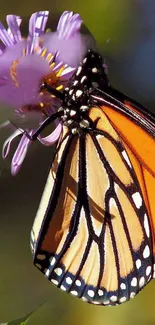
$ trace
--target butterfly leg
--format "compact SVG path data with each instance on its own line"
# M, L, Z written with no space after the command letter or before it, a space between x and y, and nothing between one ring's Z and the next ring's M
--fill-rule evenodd
M47 126L53 121L57 118L61 116L61 112L58 112L54 114L45 119L44 121L38 128L33 135L31 135L26 131L23 132L27 137L29 140L34 141L36 140L39 135L46 127Z

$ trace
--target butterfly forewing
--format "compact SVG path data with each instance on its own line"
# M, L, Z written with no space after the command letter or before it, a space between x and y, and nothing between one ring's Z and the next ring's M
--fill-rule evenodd
M81 298L86 301L97 304L112 305L123 302L135 296L152 277L153 267L152 239L150 226L148 204L145 191L141 191L143 179L140 175L140 164L131 149L124 143L124 139L104 112L99 107L93 107L90 115L92 120L99 117L95 132L83 133L79 135L67 135L62 143L53 163L32 232L35 239L34 250L34 262L48 278L52 282L63 290Z

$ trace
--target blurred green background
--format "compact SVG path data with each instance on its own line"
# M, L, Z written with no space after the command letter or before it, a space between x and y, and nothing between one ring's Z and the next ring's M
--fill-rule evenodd
M11 156L7 161L0 160L0 323L24 316L42 304L30 317L26 324L31 325L61 324L66 325L102 324L113 325L153 325L155 321L155 284L153 280L135 299L122 305L110 308L89 305L57 289L45 279L43 275L33 266L29 243L29 235L46 179L53 152L53 148L48 148L36 143L31 147L20 173L13 178L10 173ZM155 6L155 1L151 0L116 0L77 0L57 0L57 2L49 0L29 0L25 1L15 0L7 0L1 7L0 17L3 22L6 14L12 13L26 17L30 16L33 12L41 10L50 10L52 19L56 22L60 14L65 10L71 10L80 13L86 25L96 38L101 52L106 58L109 69L109 79L114 87L146 105L151 109L155 111ZM10 132L0 130L0 148Z

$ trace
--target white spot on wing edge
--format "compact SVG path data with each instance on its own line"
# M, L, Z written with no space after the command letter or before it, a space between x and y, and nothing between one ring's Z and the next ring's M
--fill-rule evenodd
M60 286L61 290L66 291L67 290L65 286L63 285Z
M124 289L125 291L126 287L125 283L121 283L120 287L123 291Z
M143 256L144 258L148 258L150 255L150 249L148 245L146 245L144 251L143 252Z
M132 196L133 200L135 204L138 209L141 207L143 200L142 202L142 198L139 192L135 192Z
M103 290L99 289L98 291L98 295L101 296L105 295L104 294Z
M92 301L92 303L96 305L100 305L100 302L98 301Z
M131 292L130 295L130 297L131 299L135 297L136 293L135 292Z
M125 150L123 150L122 153L123 156L128 165L132 168L132 166L130 162L129 158Z
M146 276L149 276L151 272L152 269L150 265L148 267L147 265L146 272Z
M109 305L110 303L110 301L109 300L105 300L103 303L103 305Z
M81 281L77 279L75 282L76 285L80 287L81 285Z
M50 270L48 268L45 273L45 274L48 278L50 274Z
M123 296L125 297L121 297L119 301L121 303L125 302L127 299L127 297Z
M71 294L75 296L78 296L78 292L74 290L73 290L69 292L71 293ZM84 299L83 298L83 300L84 300Z
M143 277L141 277L139 281L139 287L142 288L144 286L145 282L145 278Z
M147 215L145 213L144 218L144 226L146 233L146 234L149 239L150 235L150 229Z
M71 285L73 281L72 280L72 279L69 277L66 278L66 283L70 285L70 283Z
M115 208L117 205L115 200L112 196L109 201L109 205L111 209L114 205Z
M56 285L58 285L58 281L54 279L51 279L51 282Z
M117 300L117 296L114 295L110 297L110 299L112 302L116 302Z
M131 282L131 286L136 287L137 285L137 279L138 278L134 277Z
M59 268L54 269L54 272L59 276L61 276L62 272L62 269L58 267Z
M81 297L81 299L85 302L89 301L84 297Z
M103 135L97 134L96 137L97 140L101 139L102 137L103 139Z
M92 290L88 290L87 295L88 293L89 297L93 298L95 296L95 292Z
M141 260L139 259L136 260L136 266L138 270L141 266Z
M57 258L53 257L49 260L50 262L50 264L51 266L55 264L56 263L56 259Z

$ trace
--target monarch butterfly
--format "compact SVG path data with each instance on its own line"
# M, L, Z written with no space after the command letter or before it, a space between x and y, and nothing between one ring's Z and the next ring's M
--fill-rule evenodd
M154 197L155 181L155 117L143 107L110 86L101 56L96 52L89 50L70 81L70 86L60 93L46 84L46 89L61 99L61 106L55 116L51 117L51 120L59 116L63 125L62 135L57 145L56 152L49 174L44 192L31 234L31 243L34 259L34 263L46 276L51 282L63 290L90 303L101 305L114 305L122 303L134 297L155 275L155 266L154 262L155 246L154 230L155 226L155 201Z

